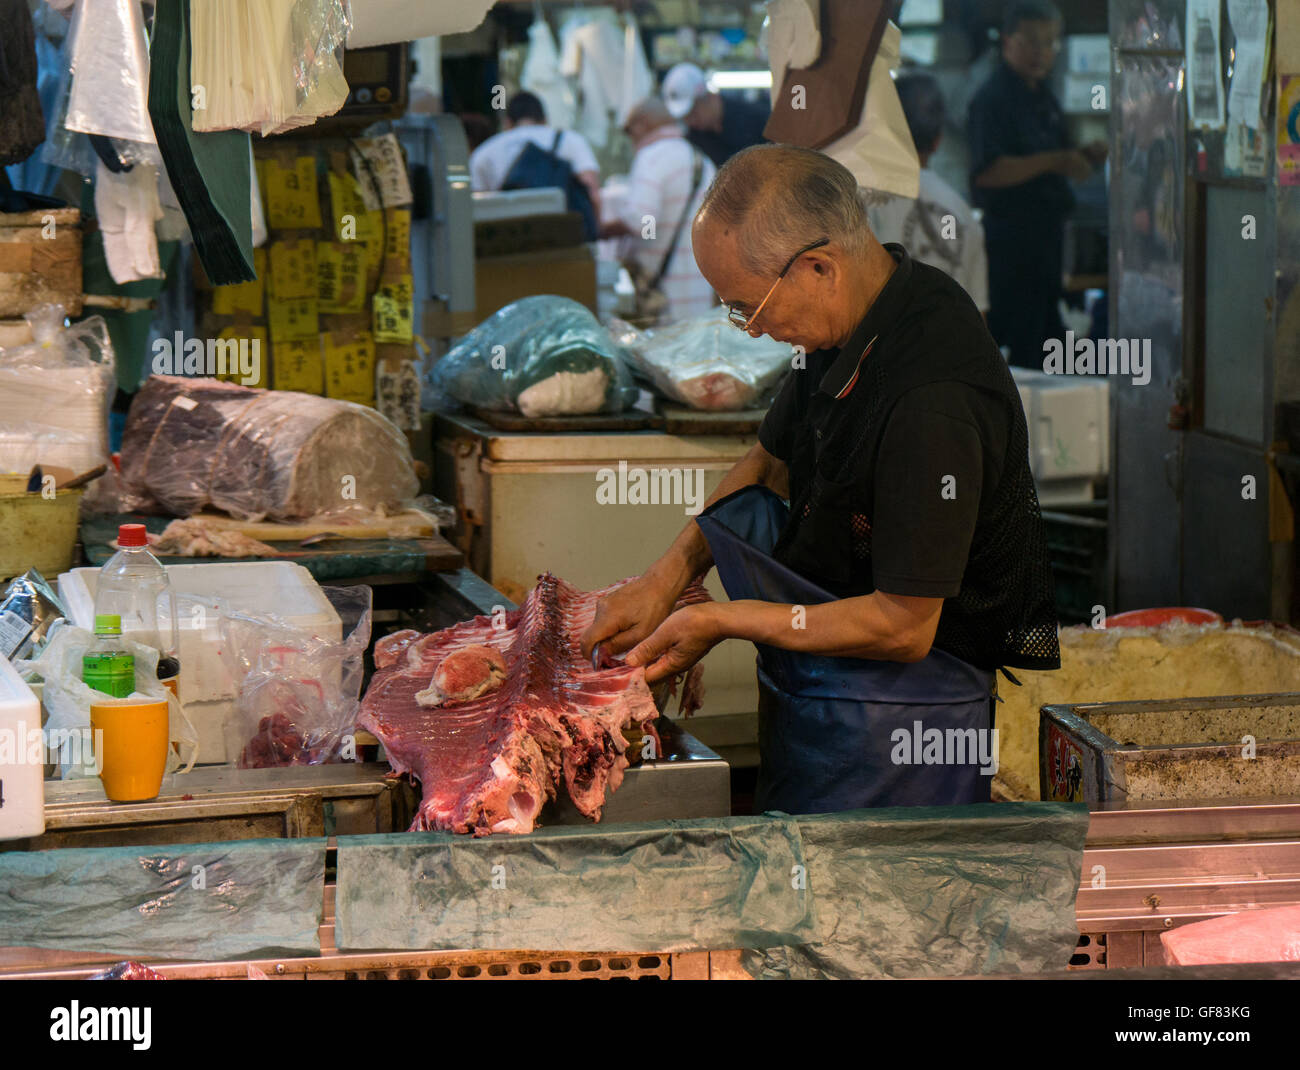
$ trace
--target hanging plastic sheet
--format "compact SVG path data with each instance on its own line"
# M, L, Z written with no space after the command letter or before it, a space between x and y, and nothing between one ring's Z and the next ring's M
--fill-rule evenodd
M74 10L72 25L69 32L71 82L65 122L69 130L146 143L154 141L147 103L149 59L143 12L139 0L81 0Z
M744 968L759 978L896 978L1044 972L1065 969L1078 941L1075 904L1089 815L1086 806L1048 803L1010 803L955 807L890 808L798 818L809 887L815 901L817 937L808 944L746 954Z
M261 840L151 847L74 848L32 852L12 851L0 855L0 945L94 952L133 957L218 960L285 955L318 955L325 869L325 838L289 840Z
M192 127L192 100L189 51L189 0L157 0L150 58L149 110L169 179L194 237L195 248L212 285L223 285L253 280L250 155L248 134L237 131L196 133Z
M475 839L440 833L339 837L335 940L341 949L521 948L679 951L773 946L808 939L814 931L809 895L792 877L804 864L797 827L791 818L741 817L604 826L547 828L527 836Z

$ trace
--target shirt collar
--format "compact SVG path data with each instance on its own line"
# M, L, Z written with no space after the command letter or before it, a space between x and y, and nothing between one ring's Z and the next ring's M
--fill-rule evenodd
M847 397L856 384L863 363L873 350L879 338L889 333L906 303L912 274L912 259L903 246L895 243L886 243L885 247L899 264L869 308L865 316L848 341L840 349L820 382L819 391L838 400Z

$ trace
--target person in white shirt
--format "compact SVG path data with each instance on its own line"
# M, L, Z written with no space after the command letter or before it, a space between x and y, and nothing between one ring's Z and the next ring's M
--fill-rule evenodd
M692 246L691 224L717 171L712 162L686 139L684 131L659 99L648 97L630 110L624 129L635 148L628 181L626 197L618 218L602 225L602 237L625 236L624 260L634 259L648 277L653 278L663 266L679 226L680 233L659 285L668 302L660 322L674 322L703 314L717 303L714 291L697 267ZM653 236L646 238L648 218L653 220Z
M956 280L985 315L989 308L987 263L983 227L971 207L953 187L927 166L941 139L945 115L943 98L936 80L925 73L899 75L895 84L921 163L918 199L867 192L868 222L879 241L901 243L913 257L941 269Z
M476 191L490 191L499 190L519 155L529 141L550 152L555 142L557 130L546 123L546 116L540 100L532 93L523 91L514 95L507 104L503 131L488 138L470 154L469 163L472 187ZM576 176L588 190L598 214L600 181L598 164L589 143L581 134L571 130L561 132L556 154L570 165Z

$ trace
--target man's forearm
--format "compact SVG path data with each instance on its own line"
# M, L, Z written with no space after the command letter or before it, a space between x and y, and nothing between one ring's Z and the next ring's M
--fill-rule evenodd
M1060 154L1054 150L1022 156L1000 156L974 179L974 186L986 188L1003 188L1017 186L1045 174L1058 172L1060 165Z
M709 607L719 616L719 628L724 638L739 638L791 651L823 655L906 662L919 660L929 652L942 600L934 600L932 611L921 613L904 609L890 597L874 594L803 607L751 600L721 603Z
M713 563L707 541L695 520L691 520L666 553L650 569L674 584L679 594L697 576L709 569ZM756 484L765 485L782 494L786 493L786 473L784 464L769 454L760 446L756 446L726 473L715 492L704 503L705 508L743 487Z

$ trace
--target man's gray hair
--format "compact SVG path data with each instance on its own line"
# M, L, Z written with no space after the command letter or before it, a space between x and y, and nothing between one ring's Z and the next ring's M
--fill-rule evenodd
M700 216L738 230L738 245L742 263L751 273L774 276L800 247L827 237L855 256L863 254L871 235L866 209L855 178L848 169L821 152L787 145L759 145L742 150L723 164L702 201Z

